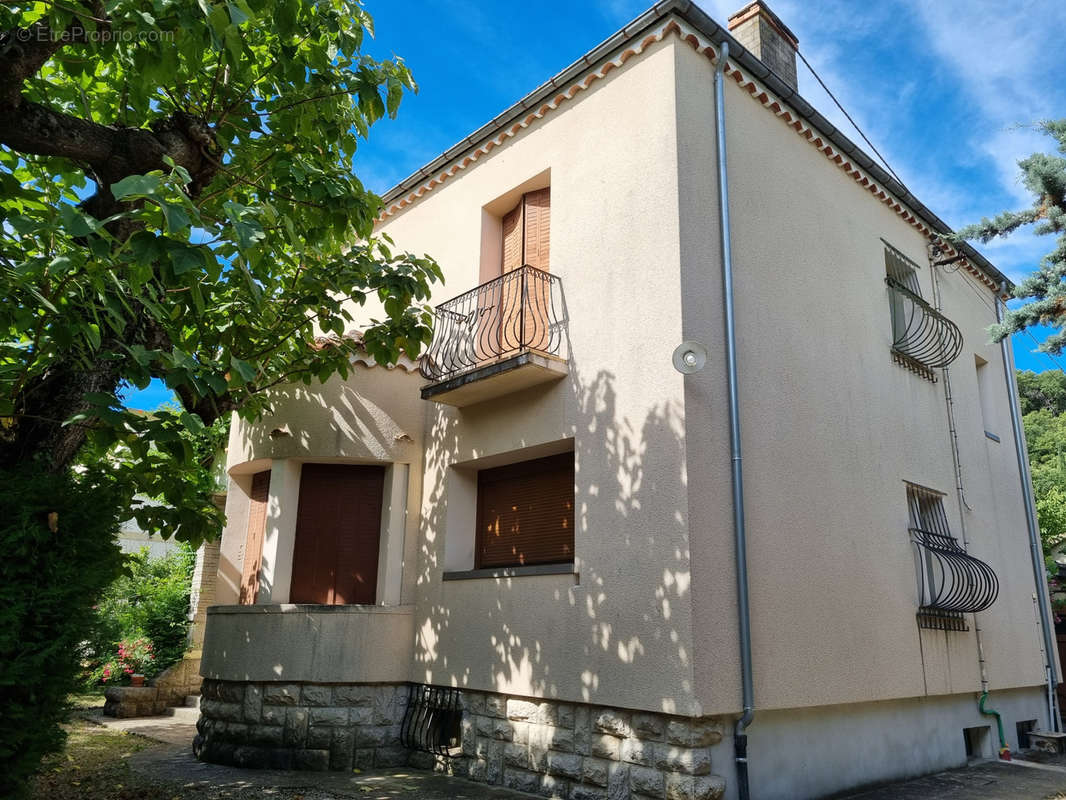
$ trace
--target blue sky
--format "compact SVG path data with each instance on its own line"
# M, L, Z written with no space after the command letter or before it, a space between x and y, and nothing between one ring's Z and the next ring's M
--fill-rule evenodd
M769 4L799 38L800 49L914 194L949 224L956 227L1006 209L1029 205L1015 165L1019 158L1051 146L1029 126L1040 119L1066 116L1066 49L1060 40L1066 28L1066 4L1058 0L845 0L774 0ZM397 120L377 124L356 155L356 171L367 187L381 193L466 136L644 11L651 0L595 0L591 2L502 3L495 0L440 2L366 0L377 34L366 50L377 57L402 56L413 71L420 92L403 100ZM1011 279L1018 279L1033 268L1052 243L1024 233L981 249ZM859 141L846 121L801 64L799 91L836 125ZM1017 366L1039 370L1058 367L1048 356L1032 352L1036 344L1025 335L1014 338ZM746 0L703 0L702 7L722 25ZM132 406L152 408L170 394L156 386L128 398Z

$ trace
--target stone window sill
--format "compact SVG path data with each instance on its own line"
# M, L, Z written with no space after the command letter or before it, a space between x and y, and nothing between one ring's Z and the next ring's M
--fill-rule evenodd
M446 571L442 573L442 581L452 581L482 579L494 579L531 576L560 575L573 575L576 583L579 576L574 564L570 563L562 564L543 564L523 566L486 568L479 569L452 571Z

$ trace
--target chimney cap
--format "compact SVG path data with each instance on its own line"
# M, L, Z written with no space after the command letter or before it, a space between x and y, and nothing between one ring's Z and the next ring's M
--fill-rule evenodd
M798 50L798 38L762 0L755 0L728 17L728 29L732 31L748 20L761 15L794 49Z

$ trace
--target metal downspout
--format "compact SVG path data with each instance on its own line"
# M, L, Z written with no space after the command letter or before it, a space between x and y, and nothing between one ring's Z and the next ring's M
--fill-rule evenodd
M724 302L732 477L732 494L734 522L739 644L741 668L743 714L735 721L734 744L739 799L749 799L747 744L746 729L753 719L754 707L750 627L749 589L748 585L741 442L739 412L734 299L726 149L724 86L724 70L729 57L729 42L723 42L720 46L714 77L720 235Z
M1011 338L1005 337L1001 343L1012 428L1023 495L1030 546L1037 602L1044 641L1045 669L1048 691L1049 723L1054 731L1061 731L1055 687L1057 683L1054 666L1055 643L1048 608L1049 594L1045 580L1045 569L1033 494L1025 439L1021 419L1013 359L1009 344ZM997 322L1003 322L1003 304L998 294L995 299ZM1000 286L1000 294L1005 293L1006 283Z

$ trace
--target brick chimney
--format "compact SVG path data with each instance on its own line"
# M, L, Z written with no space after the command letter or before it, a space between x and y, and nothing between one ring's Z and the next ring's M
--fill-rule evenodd
M777 75L784 83L797 90L797 78L796 55L798 48L798 39L762 0L754 0L728 19L728 27L733 36Z

